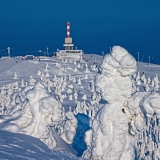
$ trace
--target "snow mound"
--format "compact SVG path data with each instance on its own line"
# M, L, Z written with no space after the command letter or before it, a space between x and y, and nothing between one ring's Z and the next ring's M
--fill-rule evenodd
M157 104L160 104L160 94L157 92L153 92L152 94L148 94L147 96L143 98L140 104L143 112L147 117L152 118L155 113L157 117L159 120L160 118L160 106Z
M20 93L15 95L12 99L13 103L12 108L8 111L6 117L5 115L1 117L0 122L1 120L0 129L8 131L18 133L22 133L33 136L38 138L46 144L50 149L54 149L56 146L56 142L54 138L53 131L52 127L56 125L61 121L62 117L62 108L61 104L48 93L46 88L39 80L35 85L31 87L31 86L24 88Z
M77 120L72 112L68 112L65 114L65 118L66 117L64 121L61 121L63 122L59 125L58 129L59 127L59 134L62 139L69 144L72 144L73 143L73 139L76 133L77 123L78 123Z

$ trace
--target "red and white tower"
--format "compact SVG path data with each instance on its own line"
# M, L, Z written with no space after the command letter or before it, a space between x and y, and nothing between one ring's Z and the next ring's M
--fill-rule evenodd
M71 23L67 22L67 36L69 39L70 35L70 24Z
M64 58L70 58L68 59L73 58L81 59L82 55L83 55L83 51L81 50L73 49L74 44L72 42L72 38L70 36L70 30L71 32L70 28L70 24L68 21L66 26L67 28L67 34L65 39L65 43L63 45L65 49L66 50L61 50L57 49L57 50L58 51L53 54L58 58L62 58L66 57Z
M65 44L63 45L65 48L65 50L73 50L73 46L74 46L72 43L72 38L70 36L70 24L71 23L67 22L67 37L65 39Z

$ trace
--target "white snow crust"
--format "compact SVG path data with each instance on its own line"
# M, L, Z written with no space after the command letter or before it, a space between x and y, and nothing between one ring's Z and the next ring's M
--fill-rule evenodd
M72 155L94 160L115 160L160 159L160 125L159 121L160 115L160 95L159 91L160 85L158 77L160 67L157 65L138 62L137 65L135 60L127 50L119 46L114 46L109 54L104 57L96 55L85 55L81 60L48 58L40 60L24 61L19 58L6 58L0 59L0 143L2 158L10 158L12 154L8 155L7 146L15 150L15 158L26 159L28 153L28 159L52 159L52 154L54 159L79 159ZM20 133L26 140L21 144L22 140L16 142L14 137L19 137ZM40 148L43 141L48 146L48 150ZM21 148L19 157L16 148L17 146ZM43 150L39 152L32 144ZM11 138L13 134L13 142L8 142ZM22 146L26 144L29 148L29 150ZM33 150L34 154L30 154L30 150ZM26 155L21 153L26 150ZM36 140L37 137L41 143Z

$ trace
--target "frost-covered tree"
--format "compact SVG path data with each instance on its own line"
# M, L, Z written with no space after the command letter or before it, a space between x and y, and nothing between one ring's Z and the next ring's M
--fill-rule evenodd
M95 92L95 87L93 79L92 78L91 85L91 92Z
M74 71L75 72L77 72L77 68L75 66Z
M16 72L14 74L14 78L12 79L18 79L18 76Z
M84 94L82 97L83 100L87 100L87 95Z
M157 91L159 90L159 82L157 74L156 73L156 77L154 77L154 90Z
M31 75L29 78L29 85L34 85L36 81Z
M45 73L46 72L48 71L48 63L46 63Z
M151 91L150 87L149 86L147 82L146 85L145 84L144 89L146 92Z
M141 81L139 71L138 74L136 78L136 83L138 86L141 85Z
M74 94L74 98L75 100L78 99L78 93L76 91Z
M73 82L75 83L76 82L76 78L74 76L73 78Z
M69 100L73 100L72 95L71 93L69 96Z
M42 83L38 81L34 86L28 86L24 88L21 92L16 92L16 93L12 95L12 107L7 111L7 115L5 116L4 114L4 119L1 119L1 122L8 125L0 126L0 129L6 130L7 131L19 133L23 133L38 138L46 144L50 149L54 149L56 146L56 142L53 131L50 127L54 127L56 125L63 119L62 114L62 108L61 104L48 93L46 86Z
M72 112L69 111L65 113L65 117L66 117L58 126L58 131L59 129L62 130L58 132L60 136L63 140L69 144L72 144L74 139L74 137L76 133L76 129L78 124L77 120Z
M92 138L88 150L84 152L83 157L93 159L101 159L99 160L105 159L109 160L130 159L135 159L132 157L133 149L133 145L131 145L131 137L128 136L128 123L127 116L124 116L122 109L124 104L131 96L135 91L132 87L132 79L130 75L133 75L136 71L136 62L134 58L123 48L115 45L112 49L112 53L105 56L100 68L100 74L97 75L96 82L96 87L97 91L101 94L102 98L109 103L102 106L94 118L95 113L93 109L90 116L94 119L92 127L93 132L92 132ZM86 139L88 139L87 135L91 135L86 132Z
M22 87L26 86L24 84L24 80L22 78L21 83L21 87Z
M84 79L88 79L88 75L86 73Z
M80 76L77 80L77 82L80 86L81 82Z
M48 72L46 72L45 77L49 77L50 76Z
M151 79L152 78L148 77L147 82L149 85L151 83Z

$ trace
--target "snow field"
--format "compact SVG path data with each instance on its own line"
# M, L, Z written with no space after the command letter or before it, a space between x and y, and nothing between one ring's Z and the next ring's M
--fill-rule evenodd
M50 158L61 159L76 159L75 155L94 160L113 160L156 159L160 158L159 153L159 127L160 109L158 105L160 101L159 88L159 73L160 67L157 65L150 65L139 62L137 64L133 56L125 49L119 46L114 46L111 53L103 57L96 55L84 55L84 60L80 60L64 59L58 60L54 58L44 59L40 61L36 60L25 61L18 58L10 58L0 59L0 134L6 138L1 138L1 148L5 149L1 151L3 159L11 157L25 159L29 158L36 159ZM3 135L7 134L16 137L21 134L29 140L21 144L27 144L27 148L20 145L21 140L10 143L11 139ZM41 145L47 145L49 149L45 147L39 151L34 147L33 148L31 139L35 142L36 147L41 149ZM13 151L9 154L8 147ZM18 147L23 149L18 153ZM28 150L23 154L22 152Z

